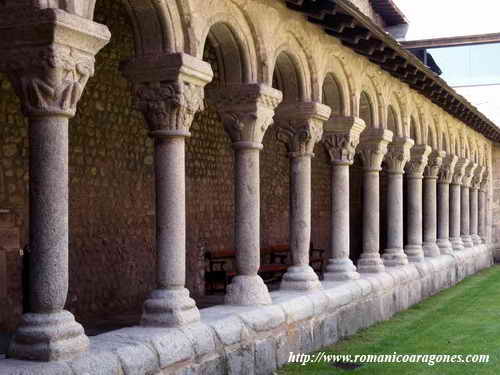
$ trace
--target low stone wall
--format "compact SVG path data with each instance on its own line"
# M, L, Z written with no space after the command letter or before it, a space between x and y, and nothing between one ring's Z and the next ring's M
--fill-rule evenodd
M162 374L268 374L286 363L290 352L310 352L335 343L341 338L352 335L359 330L386 319L429 296L454 285L467 276L493 264L492 248L482 245L475 248L436 258L426 258L423 263L387 269L386 273L368 275L364 274L361 279L343 282L323 282L323 290L312 293L305 293L277 291L272 293L273 304L265 307L251 307L217 306L201 310L202 322L180 329L159 329L135 327L118 330L91 338L91 350L80 357L70 361L54 363L37 363L13 360L0 360L0 373L4 375L71 375Z

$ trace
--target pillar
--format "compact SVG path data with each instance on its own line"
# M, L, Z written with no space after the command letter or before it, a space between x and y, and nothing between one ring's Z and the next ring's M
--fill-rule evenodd
M71 14L58 9L38 9L21 4L19 9L13 4L8 17L0 17L0 70L8 76L21 102L23 115L28 118L30 153L29 166L30 204L29 227L30 268L29 279L29 312L24 314L9 346L8 355L13 358L40 361L55 361L69 359L88 349L89 342L81 325L76 322L73 315L64 309L68 290L68 231L68 129L69 119L75 115L77 106L87 82L94 72L94 55L109 42L110 34L106 27L91 21L92 14L85 14L86 18Z
M425 257L436 257L442 255L437 244L437 182L439 171L441 167L445 153L441 151L432 151L428 158L428 163L424 170L423 203L423 248Z
M404 244L403 204L403 180L404 168L410 157L410 149L414 146L414 141L409 138L396 137L389 145L387 154L385 156L385 164L387 168L387 185L387 246L382 257L385 266L395 266L408 264L408 260L403 248Z
M461 226L461 184L465 173L465 169L468 164L468 160L463 158L459 158L456 164L450 188L450 239L454 251L459 251L464 249L464 245L460 234Z
M366 130L362 133L360 144L358 147L363 164L364 171L363 178L363 216L362 220L363 232L363 245L362 253L357 264L359 272L370 273L375 273L384 272L385 268L380 255L380 184L379 177L382 162L393 136L392 132L388 130L380 128L371 128Z
M470 195L470 230L471 238L473 242L474 246L482 244L481 238L479 236L479 191L484 171L484 167L478 166L475 171L471 182Z
M283 104L279 106L274 119L279 124L278 140L284 142L287 147L290 160L290 226L289 230L290 242L290 249L292 253L293 265L289 267L283 277L281 284L281 289L302 290L319 289L321 285L317 275L309 264L309 253L311 233L311 160L314 155L313 150L316 143L321 140L323 131L323 124L329 117L331 109L327 106L314 102L299 102Z
M450 185L458 158L453 155L449 154L444 157L442 165L439 171L438 178L437 192L438 198L437 200L438 204L437 209L438 225L437 230L437 244L440 250L441 254L445 255L447 254L451 254L453 250L452 244L450 240Z
M209 64L184 53L178 53L135 58L122 67L123 74L132 81L136 108L141 111L146 121L150 135L154 140L154 161L156 196L156 214L157 286L144 303L141 326L177 327L198 321L200 316L194 301L185 287L186 273L186 223L185 200L185 139L190 135L189 130L195 113L202 108L204 95L203 88L212 78L212 71Z
M470 248L474 246L470 233L470 188L475 169L477 168L477 163L469 162L465 170L465 174L462 180L461 191L461 228L460 232L463 243L465 248Z
M332 116L325 126L323 137L323 144L330 158L331 166L331 213L330 248L328 264L323 279L335 281L354 279L361 277L349 256L350 248L350 229L349 168L353 162L356 148L359 142L360 133L367 127L362 119L355 117L348 117Z
M423 246L423 227L422 182L424 170L427 164L428 156L432 149L426 145L415 145L411 151L411 158L406 167L407 185L407 244L404 248L410 262L422 262L424 257Z
M209 101L213 102L222 120L225 129L231 139L235 157L235 206L234 233L236 253L236 268L237 274L228 287L225 299L226 304L237 305L262 305L272 303L267 287L258 273L260 266L260 152L263 147L262 142L266 130L272 122L275 107L281 102L282 98L281 92L265 85L259 84L234 84L220 88L207 90L207 97Z
M478 234L481 239L482 243L487 243L487 225L486 218L487 212L486 203L488 187L489 182L488 179L488 175L489 173L488 168L485 167L482 178L479 191L478 208Z

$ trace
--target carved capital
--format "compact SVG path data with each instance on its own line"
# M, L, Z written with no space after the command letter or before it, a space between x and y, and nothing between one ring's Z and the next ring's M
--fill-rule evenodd
M188 135L195 113L203 108L204 86L211 81L213 74L209 64L184 53L161 55L153 57L141 57L122 65L122 73L133 82L134 107L142 113L152 136Z
M358 147L359 153L363 163L364 171L380 171L383 159L387 151L388 145L392 140L393 134L390 130L378 128L371 128L365 130L362 134L360 140L360 144Z
M75 115L77 106L88 80L94 73L94 56L110 40L110 33L106 27L60 10L30 8L29 13L32 18L7 21L6 17L0 20L0 33L2 37L0 43L0 71L6 73L21 101L23 113L29 117L53 116L54 115L70 117Z
M464 176L462 180L462 186L467 187L471 187L472 179L476 170L478 166L479 165L470 161L468 165L466 167Z
M302 102L298 103L280 105L274 118L278 125L278 129L277 136L278 140L286 144L291 157L310 155L312 156L315 144L321 140L323 132L323 123L328 120L331 110L329 106L314 102Z
M236 85L227 86L220 88L207 90L206 96L208 101L216 107L224 125L226 131L234 143L244 142L249 144L253 144L260 147L266 130L273 121L274 111L283 98L281 92L263 84L252 84Z
M355 117L332 116L326 123L325 122L322 142L329 155L332 164L341 165L351 165L353 162L356 148L359 143L360 135L366 126L362 119Z
M401 174L404 172L404 168L406 164L410 158L410 151L414 144L414 142L412 139L405 137L395 137L393 141L388 145L388 150L384 160L387 167L387 171L390 173L394 173Z
M409 178L422 178L423 176L424 170L426 166L428 161L428 157L432 150L429 146L421 144L422 145L415 145L411 150L411 157L409 161L406 165L406 172Z
M452 184L458 185L462 184L462 181L465 175L465 170L469 163L469 160L464 158L459 158L455 166L455 168L452 180Z
M427 165L425 166L424 173L424 177L428 179L437 179L439 174L440 169L443 163L443 160L446 154L444 151L438 151L434 150L429 154L428 159Z
M471 185L472 188L477 190L481 188L481 184L483 179L484 171L485 173L486 168L482 166L478 166L475 170L474 174L472 178Z
M458 161L458 157L454 155L450 154L447 154L443 159L443 161L440 170L439 168L438 178L438 182L440 183L447 184L451 184L454 173L456 164Z

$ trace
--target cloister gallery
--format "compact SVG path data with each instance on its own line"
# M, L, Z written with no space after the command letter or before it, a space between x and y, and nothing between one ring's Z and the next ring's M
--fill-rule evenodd
M268 374L286 362L290 351L309 352L331 344L412 305L493 263L497 235L495 182L500 129L385 31L397 14L393 8L377 9L369 0L63 0L0 0L0 330L12 334L5 358L0 360L1 374ZM197 302L207 289L207 259L225 251L234 257L220 272L230 276L222 304L198 309ZM88 337L83 328L89 321L143 308L137 325ZM263 251L274 247L285 253L277 288L270 290L261 270L274 264ZM322 249L319 269L310 263L313 249Z

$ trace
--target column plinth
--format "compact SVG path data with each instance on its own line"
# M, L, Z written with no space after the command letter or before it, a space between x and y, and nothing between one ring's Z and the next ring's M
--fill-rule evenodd
M358 279L360 276L349 256L350 248L350 227L349 168L352 164L361 132L367 127L362 119L353 117L332 117L325 125L325 129L323 137L323 143L330 157L331 165L331 227L330 231L331 245L327 267L323 279L335 281Z
M144 303L141 325L151 327L179 327L198 321L200 317L196 304L185 287L186 273L186 224L185 195L185 138L190 136L189 130L195 113L203 107L203 88L212 78L212 71L209 64L186 54L179 53L149 57L138 57L122 66L123 74L133 82L133 91L136 109L142 112L154 143L154 159L156 202L155 208L156 213L157 286Z
M422 182L424 170L428 160L428 156L431 151L431 147L424 145L415 145L411 151L411 160L406 164L407 186L407 239L408 243L405 247L405 251L410 262L422 262L424 258L423 243L423 217L422 194Z
M403 248L404 244L403 235L404 228L403 223L403 180L404 168L410 157L410 151L414 144L413 140L409 138L403 138L397 137L388 147L388 151L385 157L385 163L387 167L388 178L387 195L387 216L389 219L387 222L387 248L382 256L385 266L398 266L408 264L408 259Z
M428 158L428 163L424 171L423 214L423 248L425 257L436 257L442 255L437 243L437 182L439 171L441 167L445 153L438 151L432 151Z
M473 176L475 171L477 167L477 164L473 163L469 161L469 162L465 170L465 174L462 180L461 191L461 225L460 234L465 248L470 248L474 246L470 232L470 219L471 215L470 206L470 189Z
M377 129L371 128L366 130L362 133L359 148L360 155L363 162L364 173L363 174L363 251L358 261L357 267L359 272L366 273L377 273L386 271L380 255L380 176L381 165L389 144L392 140L393 135L391 131L384 129Z
M451 155L447 155L443 160L442 166L439 171L437 188L438 200L437 212L438 218L437 237L437 244L440 250L441 254L445 255L453 253L453 248L450 239L450 185L454 172L455 166L458 160L457 156Z
M462 240L460 231L461 229L461 188L462 180L465 174L465 169L468 164L468 160L461 158L459 158L456 164L450 187L450 239L454 251L460 251L464 249L464 244Z
M331 109L324 105L314 102L304 103L283 104L279 106L275 119L279 125L278 140L284 142L289 152L290 164L290 248L292 253L293 265L289 267L283 277L281 284L281 289L298 290L308 290L319 289L321 285L317 275L309 264L309 255L311 232L311 160L313 156L314 145L321 140L323 131L323 124L329 117Z
M88 349L89 343L82 326L76 322L73 315L64 309L68 290L68 240L69 236L68 215L68 120L73 117L87 82L94 73L94 56L111 39L107 27L58 9L39 9L13 6L9 11L9 17L0 17L0 72L6 73L21 102L22 111L29 121L30 163L29 169L30 199L29 232L30 265L29 270L29 312L23 315L9 346L8 356L12 358L39 361L51 361L68 360ZM26 17L34 21L26 23ZM14 17L19 10L19 17Z
M263 305L272 303L267 286L258 274L260 266L260 152L262 148L262 140L267 129L272 122L275 107L281 102L282 96L280 92L267 86L260 84L234 85L218 89L207 89L207 97L215 105L224 125L226 131L232 140L235 159L235 221L236 275L227 289L225 303L233 305Z

